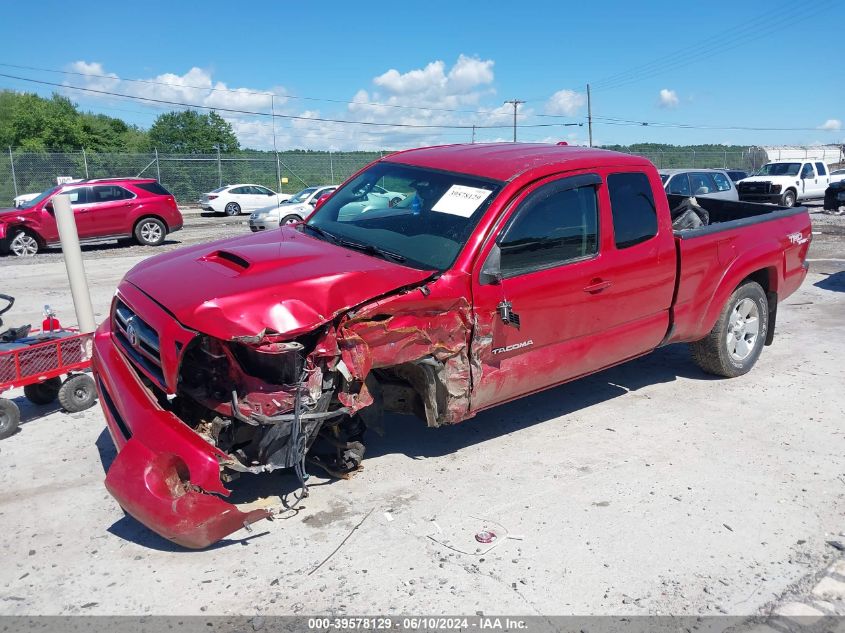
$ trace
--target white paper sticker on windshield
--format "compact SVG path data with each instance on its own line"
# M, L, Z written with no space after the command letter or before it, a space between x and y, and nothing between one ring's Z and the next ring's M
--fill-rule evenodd
M459 185L454 185L432 206L432 211L456 215L467 218L471 216L490 194L490 190Z

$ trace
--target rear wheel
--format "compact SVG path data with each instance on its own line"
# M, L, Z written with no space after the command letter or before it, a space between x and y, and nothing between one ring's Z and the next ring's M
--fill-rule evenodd
M93 406L96 400L96 390L94 380L88 374L77 374L69 377L62 385L58 393L58 400L64 410L73 413L83 411Z
M295 214L290 214L283 217L280 222L280 226L295 224L301 222L302 222L302 218Z
M782 206L789 207L793 207L796 203L797 197L796 199L796 194L793 190L789 189L783 194L782 199Z
M229 202L225 207L224 211L226 216L233 216L240 215L241 211L241 207L236 202Z
M16 404L12 401L4 398L0 398L0 440L7 438L15 433L20 423L20 411Z
M24 393L28 400L35 404L44 405L49 404L55 401L62 384L60 377L54 377L43 382L24 386Z
M691 348L694 360L705 372L726 377L736 377L747 373L758 360L768 332L768 299L763 289L758 283L750 281L742 284L734 291L722 310L716 323L707 337L691 344Z
M166 228L163 222L156 218L148 217L140 220L136 225L134 232L135 238L138 244L145 246L158 246L163 242L166 236Z
M9 252L18 257L34 256L39 251L39 245L37 239L31 234L24 230L20 230L12 239L9 244Z

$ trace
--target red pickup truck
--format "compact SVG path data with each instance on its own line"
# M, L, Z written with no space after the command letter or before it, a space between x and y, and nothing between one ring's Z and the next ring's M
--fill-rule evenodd
M701 199L706 223L689 230L673 230L672 210L685 199L668 200L655 167L643 158L595 149L534 144L475 144L409 150L387 156L352 176L305 223L175 251L145 260L129 272L118 288L110 315L95 335L94 365L104 413L118 453L107 474L106 487L127 512L159 534L183 546L201 548L270 513L270 508L243 510L227 502L227 483L236 478L292 467L305 489L306 469L318 467L338 476L357 468L364 454L364 433L386 411L416 414L431 427L456 423L492 406L589 374L675 342L690 342L695 361L707 372L731 378L748 372L773 338L778 303L795 291L805 279L811 230L807 209ZM404 200L383 208L360 204L374 186L404 193Z

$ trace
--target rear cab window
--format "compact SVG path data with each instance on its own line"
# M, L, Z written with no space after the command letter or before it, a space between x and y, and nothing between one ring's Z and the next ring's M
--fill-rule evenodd
M824 164L820 162L815 163L818 174L818 175L823 176L827 175L827 173L826 168Z
M657 235L658 227L656 208L649 179L646 174L639 172L609 174L607 178L608 191L610 199L615 243L617 249L625 249L649 240Z

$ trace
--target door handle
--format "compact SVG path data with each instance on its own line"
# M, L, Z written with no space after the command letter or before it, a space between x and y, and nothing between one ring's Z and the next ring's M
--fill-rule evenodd
M583 291L590 294L595 294L600 292L606 289L612 285L612 282L610 281L598 279L593 279L590 284L583 288Z

